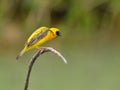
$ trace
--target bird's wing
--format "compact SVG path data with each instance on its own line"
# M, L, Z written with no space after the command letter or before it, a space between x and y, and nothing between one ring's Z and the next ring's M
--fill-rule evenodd
M34 44L43 38L47 35L49 30L45 30L45 31L39 33L32 37L30 41L25 44L28 46L28 47Z

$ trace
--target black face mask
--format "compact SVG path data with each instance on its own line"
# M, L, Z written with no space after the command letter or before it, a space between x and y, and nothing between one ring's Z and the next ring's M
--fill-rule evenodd
M56 35L58 36L62 36L61 35L60 31L56 31Z

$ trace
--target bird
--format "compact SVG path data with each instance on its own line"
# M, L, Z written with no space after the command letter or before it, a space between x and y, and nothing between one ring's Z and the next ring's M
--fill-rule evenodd
M16 58L17 60L26 52L30 50L35 48L39 48L40 46L41 45L46 42L50 40L54 39L59 36L61 36L61 33L59 29L58 28L50 27L52 28L45 27L41 27L39 28L32 33L26 42L22 51L18 54Z

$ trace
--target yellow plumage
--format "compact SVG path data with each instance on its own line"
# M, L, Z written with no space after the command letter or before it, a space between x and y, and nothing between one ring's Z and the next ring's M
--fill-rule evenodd
M38 48L39 46L47 41L51 40L55 38L60 35L60 32L58 28L54 28L40 27L40 28L34 31L28 39L26 43L25 44L24 48L16 58L16 59L20 59L18 58L23 55L25 52L34 48Z

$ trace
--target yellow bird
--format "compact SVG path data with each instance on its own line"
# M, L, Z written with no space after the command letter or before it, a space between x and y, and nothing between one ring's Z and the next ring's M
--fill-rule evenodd
M33 49L34 48L38 48L39 46L47 41L51 40L57 37L58 36L60 36L60 32L58 28L51 28L45 27L41 27L39 28L30 35L32 36L30 36L25 44L24 48L23 49L20 53L16 58L18 60L20 56L21 56L26 52L29 50Z

